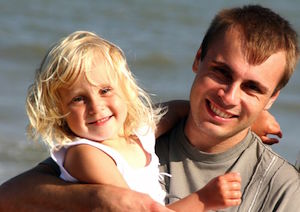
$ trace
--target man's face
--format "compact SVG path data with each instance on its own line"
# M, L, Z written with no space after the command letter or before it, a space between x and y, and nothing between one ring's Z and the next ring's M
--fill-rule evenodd
M270 107L277 97L279 92L273 95L274 90L280 79L283 74L286 61L284 52L279 52L272 55L264 62L259 65L252 65L248 63L243 54L241 49L240 40L237 32L233 30L226 33L215 40L208 50L203 60L200 61L201 50L199 50L194 62L193 70L196 74L190 95L191 111L187 122L186 133L191 141L196 139L196 135L213 142L220 143L221 141L230 140L239 141L244 138L250 126L262 110Z

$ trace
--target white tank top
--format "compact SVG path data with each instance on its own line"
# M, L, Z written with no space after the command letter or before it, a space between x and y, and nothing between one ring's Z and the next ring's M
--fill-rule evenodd
M151 157L150 163L146 166L138 169L134 169L130 167L126 160L123 158L121 154L112 148L103 144L85 139L78 139L71 143L69 143L62 147L58 150L51 150L51 156L56 163L59 167L61 172L60 178L66 181L75 182L79 181L76 179L67 172L63 166L66 152L67 149L72 146L82 144L87 144L97 148L101 150L110 156L114 160L116 164L118 169L122 175L129 187L133 190L147 194L156 201L164 205L164 200L166 194L162 188L159 182L159 175L160 175L158 166L159 162L157 155L155 153L155 137L153 131L149 130L147 132L146 128L142 128L136 133L145 151L149 153Z

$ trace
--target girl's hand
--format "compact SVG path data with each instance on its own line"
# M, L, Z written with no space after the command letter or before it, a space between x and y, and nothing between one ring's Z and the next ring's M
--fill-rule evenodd
M279 123L276 120L274 116L266 110L265 110L261 112L259 116L252 125L251 127L252 131L256 133L261 139L265 144L267 144L271 145L279 142L279 139L275 137L267 137L270 135L274 135L280 138L282 138L282 134Z
M241 195L242 197L241 188L241 179L240 174L235 172L231 172L217 177L213 179L205 186L200 190L197 192L199 196L200 201L202 201L204 205L205 210L216 210L233 206L238 206L241 202Z

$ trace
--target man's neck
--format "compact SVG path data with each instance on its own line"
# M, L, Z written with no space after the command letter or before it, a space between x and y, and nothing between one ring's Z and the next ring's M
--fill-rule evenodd
M224 152L231 148L242 141L246 136L249 130L249 128L247 128L240 132L234 135L227 137L221 137L213 136L209 133L205 132L205 130L202 130L195 127L192 122L188 120L189 118L186 121L184 128L184 133L191 145L192 145L198 149L198 150L209 153L219 153Z

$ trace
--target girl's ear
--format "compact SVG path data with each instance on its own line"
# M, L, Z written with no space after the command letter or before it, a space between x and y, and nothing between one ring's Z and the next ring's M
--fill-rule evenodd
M277 91L276 93L272 95L272 96L269 100L269 101L266 105L264 109L266 110L270 109L273 104L279 95L280 91Z
M201 58L201 54L202 48L200 47L197 52L193 63L192 69L195 74L198 70L198 69L200 62Z

